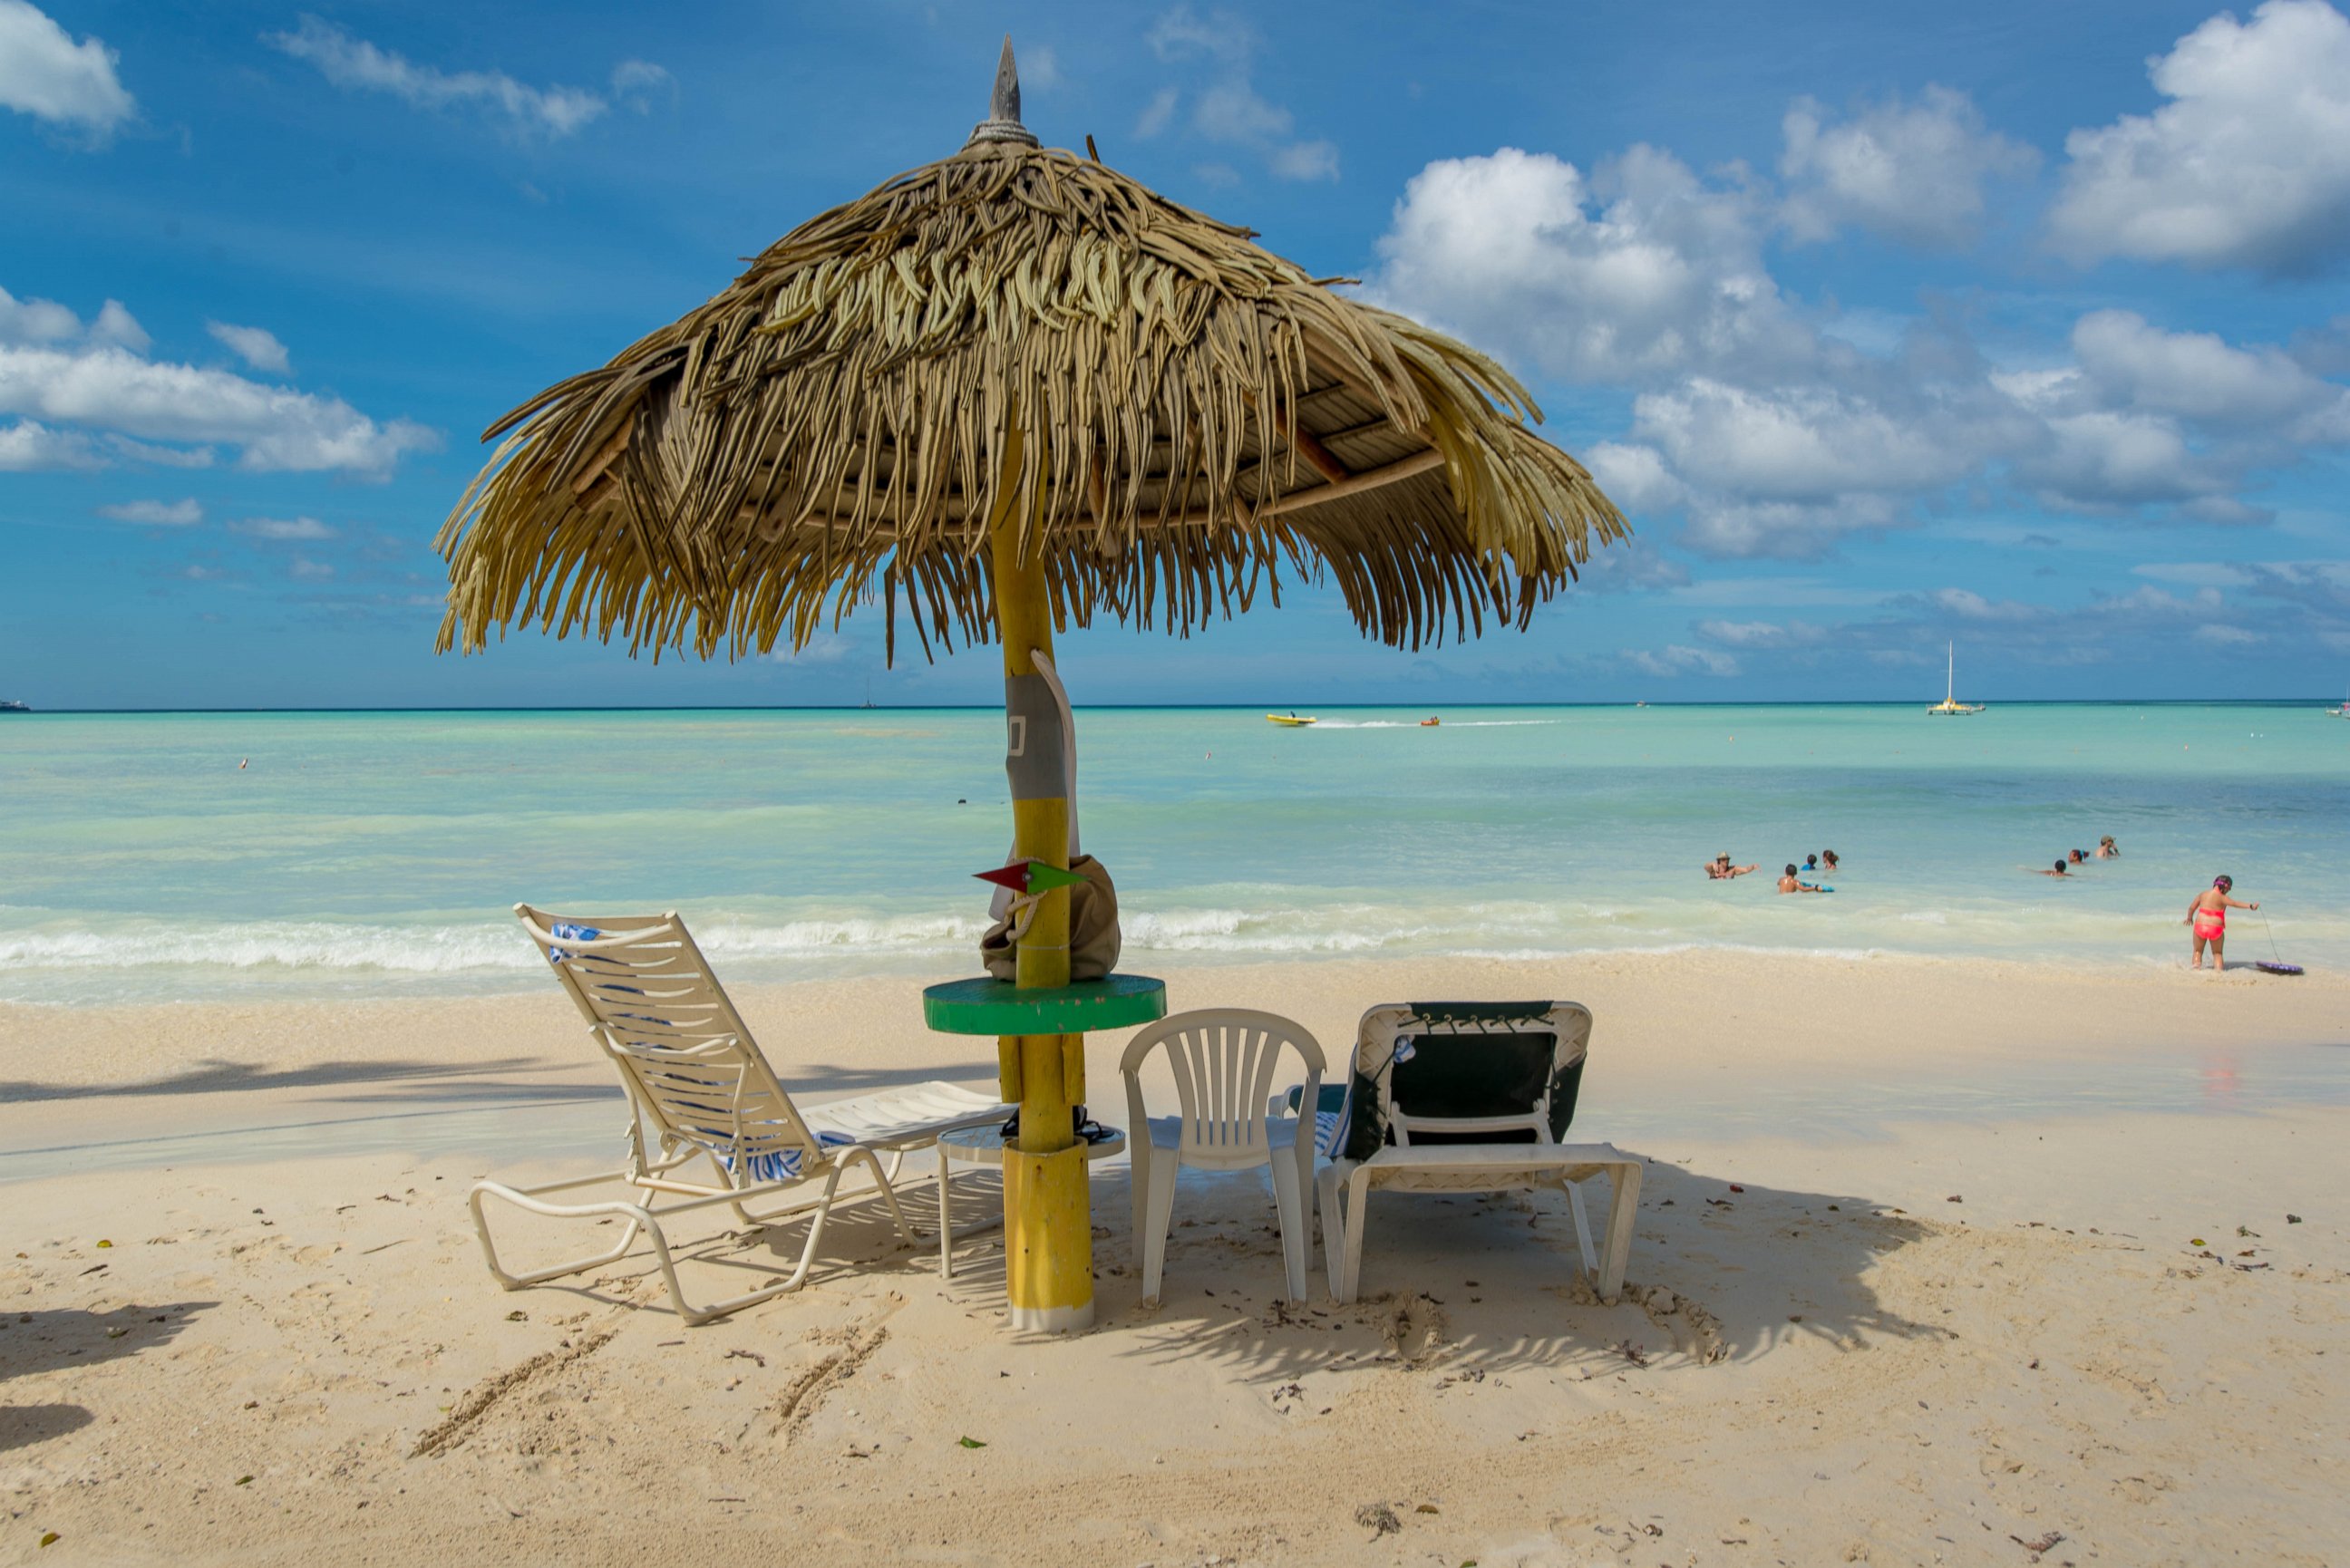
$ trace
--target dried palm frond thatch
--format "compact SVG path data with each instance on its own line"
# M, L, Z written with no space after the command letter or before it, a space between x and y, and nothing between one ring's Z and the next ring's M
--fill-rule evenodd
M1402 317L1347 299L1232 227L1175 204L1098 162L1037 147L1000 112L960 154L905 174L790 233L708 304L510 413L488 433L506 439L439 535L452 581L440 646L475 649L509 623L709 654L800 645L879 593L894 630L899 594L925 647L992 638L987 523L995 514L1025 559L1041 551L1056 623L1085 625L1099 613L1183 632L1279 590L1281 569L1329 572L1363 630L1400 647L1481 629L1486 613L1521 623L1625 522L1581 464L1530 432L1540 413L1519 382L1484 356Z

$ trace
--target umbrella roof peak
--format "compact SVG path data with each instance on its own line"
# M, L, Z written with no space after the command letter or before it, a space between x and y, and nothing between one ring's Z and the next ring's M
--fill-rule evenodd
M986 143L1014 143L1034 148L1039 145L1038 139L1021 122L1021 96L1012 40L1007 33L1002 47L992 93L990 118L975 126L966 143L966 149Z

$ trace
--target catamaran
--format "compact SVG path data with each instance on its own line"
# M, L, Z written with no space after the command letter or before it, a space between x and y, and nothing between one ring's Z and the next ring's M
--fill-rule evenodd
M1958 704L1954 698L1954 642L1947 646L1946 696L1942 703L1931 706L1926 711L1929 716L1961 716L1976 714L1983 711L1983 704Z

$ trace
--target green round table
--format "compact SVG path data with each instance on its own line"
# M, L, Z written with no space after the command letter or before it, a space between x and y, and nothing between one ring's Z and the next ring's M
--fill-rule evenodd
M1056 987L1023 990L1011 982L983 978L942 982L927 987L923 992L924 1022L934 1031L962 1034L1004 1036L1079 1033L1156 1022L1167 1014L1164 981L1146 976L1113 973L1100 980Z

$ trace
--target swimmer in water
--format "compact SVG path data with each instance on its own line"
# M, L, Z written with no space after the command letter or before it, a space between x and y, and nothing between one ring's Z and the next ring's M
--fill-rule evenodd
M1814 855L1806 856L1802 870L1806 874L1815 873L1819 869L1818 857Z
M2199 894L2191 903L2184 922L2191 926L2191 969L2202 969L2203 950L2208 942L2216 972L2224 971L2223 948L2227 909L2259 909L2259 902L2238 902L2229 896L2232 888L2232 877L2223 875L2216 877L2211 887Z
M1784 873L1778 881L1776 890L1780 894L1821 892L1822 888L1802 882L1798 875L1798 867L1793 863L1788 863L1784 868Z
M1738 877L1753 872L1759 868L1759 863L1742 866L1731 866L1730 853L1722 851L1713 861L1707 864L1705 867L1706 874L1710 879L1733 879Z
M2054 862L2053 869L2036 873L2043 876L2062 877L2067 874L2067 861L2061 858Z
M1839 862L1836 853L1831 849L1825 849L1821 852L1822 869L1828 873L1834 873L1838 869Z
M2118 857L2118 850L2114 836L2105 836L2100 838L2098 846L2094 855L2097 858L2106 858Z

